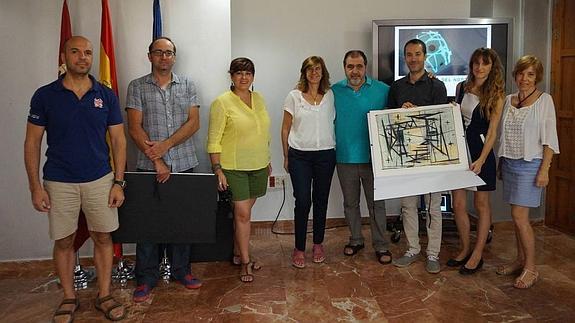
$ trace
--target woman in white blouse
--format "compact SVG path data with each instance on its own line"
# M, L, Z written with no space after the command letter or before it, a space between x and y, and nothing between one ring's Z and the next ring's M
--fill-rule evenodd
M503 182L504 200L511 204L511 211L517 238L517 257L514 262L497 268L497 273L503 275L512 275L521 273L515 281L514 287L523 289L531 287L538 279L539 274L535 267L535 245L534 234L529 219L529 208L539 207L542 190L550 182L548 173L552 160L553 154L559 153L554 104L551 96L537 89L537 85L543 77L543 66L539 59L534 56L528 55L519 59L514 68L513 75L519 91L506 97L501 125L498 155L500 159L500 169Z
M320 263L326 259L323 245L328 199L336 161L335 154L335 140L334 127L335 113L333 92L330 90L329 75L323 59L317 56L312 56L304 59L300 72L300 79L295 89L290 92L285 100L281 134L284 157L284 167L289 173L293 188L295 201L294 215L295 231L295 246L292 256L292 265L297 268L305 268L305 250L307 230L307 224L310 210L313 203L313 262Z

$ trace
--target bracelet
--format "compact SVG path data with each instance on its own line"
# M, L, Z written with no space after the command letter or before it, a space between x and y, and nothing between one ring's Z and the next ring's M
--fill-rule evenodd
M220 163L215 163L217 164L213 164L212 167L212 171L215 173L218 169L222 169L222 167Z

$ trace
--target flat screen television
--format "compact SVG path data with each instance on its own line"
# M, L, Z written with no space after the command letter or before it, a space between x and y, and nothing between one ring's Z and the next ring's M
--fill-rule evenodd
M448 97L454 97L457 84L466 79L468 72L468 62L474 50L479 47L492 48L499 54L506 76L506 87L508 93L512 84L511 73L513 57L513 18L469 18L465 19L425 19L373 20L373 61L372 68L373 76L390 85L393 81L405 76L409 71L405 63L403 51L404 46L407 41L414 38L421 39L427 46L427 56L425 66L426 70L435 74L437 78L445 83Z

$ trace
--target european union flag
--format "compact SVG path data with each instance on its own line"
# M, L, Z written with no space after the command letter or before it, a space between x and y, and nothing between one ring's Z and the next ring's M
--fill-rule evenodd
M154 0L153 5L153 30L152 39L154 40L162 36L162 18L161 14L160 1L158 0Z

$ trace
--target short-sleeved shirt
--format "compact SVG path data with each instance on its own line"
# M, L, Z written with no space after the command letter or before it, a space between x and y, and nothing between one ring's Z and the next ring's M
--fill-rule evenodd
M100 84L90 75L92 86L80 100L74 92L62 86L63 76L53 82L38 89L31 99L28 122L35 125L45 127L48 147L46 153L47 160L43 167L43 179L51 181L70 183L81 183L88 182L98 179L112 171L108 146L106 142L106 134L109 126L123 123L121 112L117 97L109 88Z
M223 169L247 171L262 169L270 164L270 153L269 149L270 139L270 120L263 97L258 92L251 92L251 108L244 103L233 91L227 91L214 100L211 106L208 134L207 153L220 153L220 163Z
M126 109L133 109L143 112L142 126L151 141L162 141L167 139L175 133L182 125L188 121L190 107L200 105L195 85L191 79L181 76L172 73L172 82L164 89L157 85L151 74L141 77L130 82L127 94ZM162 158L170 168L172 172L181 172L196 167L199 163L196 154L196 150L192 136L178 145L171 148ZM138 151L137 168L145 170L155 170L154 164L142 151Z
M336 146L334 128L335 112L333 92L328 90L317 105L311 104L304 99L302 91L295 89L290 92L286 98L284 104L284 110L292 115L292 123L288 138L288 143L290 147L304 151L315 151L332 149Z
M386 84L366 76L366 80L359 90L355 91L348 83L347 78L333 85L332 90L334 94L336 113L335 129L336 139L336 157L337 163L369 163L371 159L369 135L367 115L371 110L380 110L386 107L389 88Z
M406 102L410 102L417 106L422 106L442 104L448 103L446 89L444 83L436 78L429 78L426 71L422 77L412 84L409 78L409 74L402 78L393 82L389 91L388 104L389 108L399 108Z

